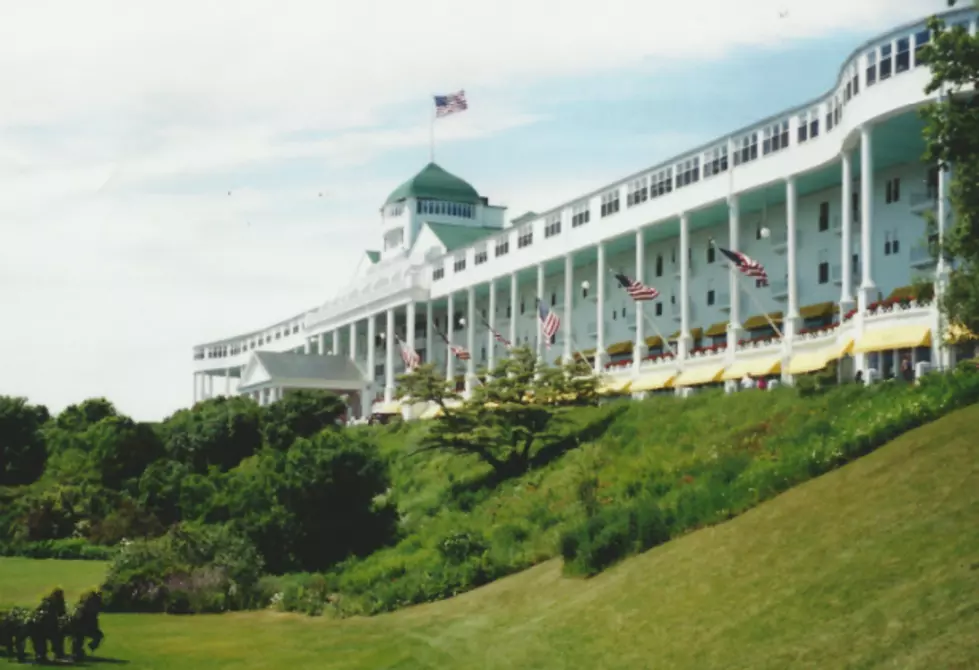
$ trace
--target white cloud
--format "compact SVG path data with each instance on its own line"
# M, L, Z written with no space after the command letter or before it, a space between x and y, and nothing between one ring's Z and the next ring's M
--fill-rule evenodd
M945 3L896 0L704 0L697 4L616 0L585 6L555 0L474 2L465 0L257 1L226 3L134 0L8 2L0 26L0 181L0 281L4 326L0 331L0 393L23 393L57 409L88 396L104 393L137 417L155 418L190 400L190 346L280 319L324 300L352 269L363 248L376 246L377 201L396 184L361 175L388 152L417 148L420 160L428 140L432 93L466 88L472 106L466 114L438 122L439 144L487 138L544 119L527 105L534 83L616 69L668 67L679 59L715 59L747 45L775 45L806 37L889 26ZM511 214L556 205L608 178L568 169L530 184L515 183L504 173L479 185L496 200L510 205ZM303 175L271 181L257 173L285 169L296 161L316 161L324 187L311 188ZM663 158L692 143L690 136L667 130L663 135L637 139Z

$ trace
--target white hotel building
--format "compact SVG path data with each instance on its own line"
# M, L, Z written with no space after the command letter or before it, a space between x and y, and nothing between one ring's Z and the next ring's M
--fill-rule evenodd
M950 363L944 325L933 302L910 299L910 287L918 278L941 279L946 269L928 251L925 213L933 210L944 226L948 223L947 176L921 161L924 146L918 108L934 99L923 94L930 75L916 55L929 36L925 16L859 46L840 69L835 85L827 94L551 208L512 219L464 181L431 163L393 192L381 208L382 250L366 252L348 288L330 301L281 322L194 347L194 400L214 395L214 377L226 396L237 392L268 404L294 388L325 388L348 394L354 414L365 414L394 398L396 375L404 370L396 339L402 339L468 389L476 382L479 369L505 354L486 324L513 341L535 347L550 360L582 352L604 376L607 389L637 393L732 382L747 374L791 380L842 358L845 370L886 377L904 357L938 366ZM710 240L760 261L769 272L769 286L761 287L733 270ZM638 278L662 293L657 301L635 304L613 278L614 270ZM563 318L555 343L547 349L538 338L537 297ZM976 29L976 11L970 8L943 12L946 23ZM438 331L473 354L465 363L450 355Z

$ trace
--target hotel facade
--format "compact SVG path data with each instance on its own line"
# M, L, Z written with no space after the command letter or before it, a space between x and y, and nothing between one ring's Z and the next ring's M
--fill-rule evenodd
M792 380L840 360L847 376L861 369L869 379L893 374L902 359L943 368L955 357L934 300L917 297L911 287L926 279L940 291L946 262L930 253L926 217L932 211L943 229L951 219L947 196L949 175L921 162L924 146L919 108L937 98L923 93L931 75L917 55L931 37L925 23L930 14L860 45L842 65L834 87L825 95L551 208L513 218L469 184L433 163L393 191L381 209L381 249L365 253L347 288L330 301L281 322L193 348L194 402L217 393L246 395L265 405L293 389L320 388L347 394L354 416L392 408L397 375L404 371L401 342L437 364L466 391L478 382L479 370L506 354L494 330L515 344L533 346L549 361L582 353L593 364L608 392L644 393L725 383L731 386L746 375ZM716 247L740 251L765 266L770 280L765 287L735 271ZM634 303L613 276L619 271L660 291L657 300ZM552 343L539 338L538 298L563 321ZM942 1L934 7L949 26L960 24L975 33L977 13L973 8L942 12ZM471 352L468 361L452 355L444 339Z

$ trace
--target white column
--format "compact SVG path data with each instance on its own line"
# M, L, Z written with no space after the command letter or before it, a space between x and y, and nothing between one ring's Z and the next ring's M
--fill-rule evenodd
M199 399L199 374L195 372L193 375L193 403L196 404Z
M213 376L209 374L206 376L207 388L207 396L209 399L214 397L213 386Z
M540 360L544 358L545 344L542 325L543 325L539 317L539 306L535 301L535 312L534 316L537 327L537 355ZM544 268L543 264L537 264L537 286L536 288L537 298L542 304L545 300L544 291Z
M311 354L311 340L308 336L304 336L304 354L309 355Z
M565 257L564 278L564 310L563 323L564 341L563 362L566 363L571 360L573 352L573 312L574 282L573 261L574 257L572 253L568 253Z
M861 128L861 176L860 180L861 194L861 252L862 278L858 298L859 309L863 312L875 298L876 286L873 280L872 265L873 248L872 243L873 219L873 184L872 127L866 125Z
M783 326L787 340L791 340L796 332L799 316L798 294L797 249L796 237L797 225L797 197L795 176L786 179L786 192L787 262L788 300L787 313Z
M467 366L465 382L466 395L470 394L472 389L476 382L475 367L476 363L475 340L475 322L476 318L475 301L475 286L470 286L467 291L466 341L466 346L471 355L467 362Z
M231 397L231 372L230 368L225 370L225 397Z
M368 379L373 393L376 376L375 372L376 368L376 342L377 338L376 327L376 319L374 314L370 314L367 318L366 357L367 379Z
M357 323L354 322L349 325L349 357L355 364L357 361ZM368 347L369 352L372 347ZM368 377L372 380L372 375ZM369 335L367 339L371 339Z
M331 353L334 355L340 355L339 329L333 329L330 334L331 342Z
M603 372L608 357L605 347L604 335L605 307L604 301L605 295L605 284L606 266L605 247L604 242L599 242L597 246L596 306L596 344L594 360L594 369L597 374Z
M634 301L636 325L635 332L635 339L633 351L633 364L635 371L638 371L647 353L645 338L644 301ZM644 272L644 258L645 244L644 231L640 229L635 232L635 281L643 282Z
M487 369L492 370L495 365L495 351L496 341L493 332L496 328L496 284L495 279L489 281L488 319L489 328L487 332Z
M406 320L405 341L408 347L413 350L416 350L415 343L416 341L415 336L416 312L416 305L414 301L410 301L406 307Z
M681 332L678 344L678 353L681 360L685 359L691 343L690 326L689 267L689 260L690 256L689 245L689 215L684 212L680 218L680 246L679 250L681 271L681 283L679 299L681 300Z
M323 356L327 355L327 346L326 348L327 335L326 331L319 334L318 345L318 350L320 355Z
M426 357L426 363L432 363L435 361L434 348L434 310L432 300L426 302L426 326L425 335Z
M395 388L394 365L394 349L395 339L394 335L395 323L395 316L393 308L388 308L386 314L385 347L385 378L384 399L386 403L393 401Z
M511 273L510 290L510 305L509 338L512 347L517 345L517 327L516 327L518 315L518 280L517 273Z
M446 349L446 379L451 381L454 380L454 367L455 357L452 353L449 345L454 344L453 338L454 328L454 298L452 292L447 295L447 309L446 338L448 342Z
M851 310L853 305L852 270L852 161L850 151L844 148L841 159L842 178L841 197L841 267L842 283L840 301L840 319Z
M733 358L736 352L737 346L741 338L740 285L741 280L740 274L732 263L729 270L729 283L730 307L727 337L729 358ZM731 194L728 199L729 217L729 236L728 245L730 250L739 251L740 241L739 243L740 222L739 218L740 210L739 195Z

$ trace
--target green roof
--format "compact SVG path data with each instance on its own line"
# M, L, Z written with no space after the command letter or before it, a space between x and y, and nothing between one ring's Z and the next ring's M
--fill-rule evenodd
M478 204L481 200L477 191L469 184L463 180L449 173L433 162L423 168L420 172L393 191L384 204L386 205L405 200L406 198L429 199L461 203Z
M366 253L371 263L378 263L380 259L380 252L376 251L370 251L369 249Z
M450 252L462 247L468 246L481 239L500 232L500 228L478 227L426 222L424 225L431 229L446 248Z
M512 225L517 226L537 218L538 214L532 211L529 211L511 221Z

